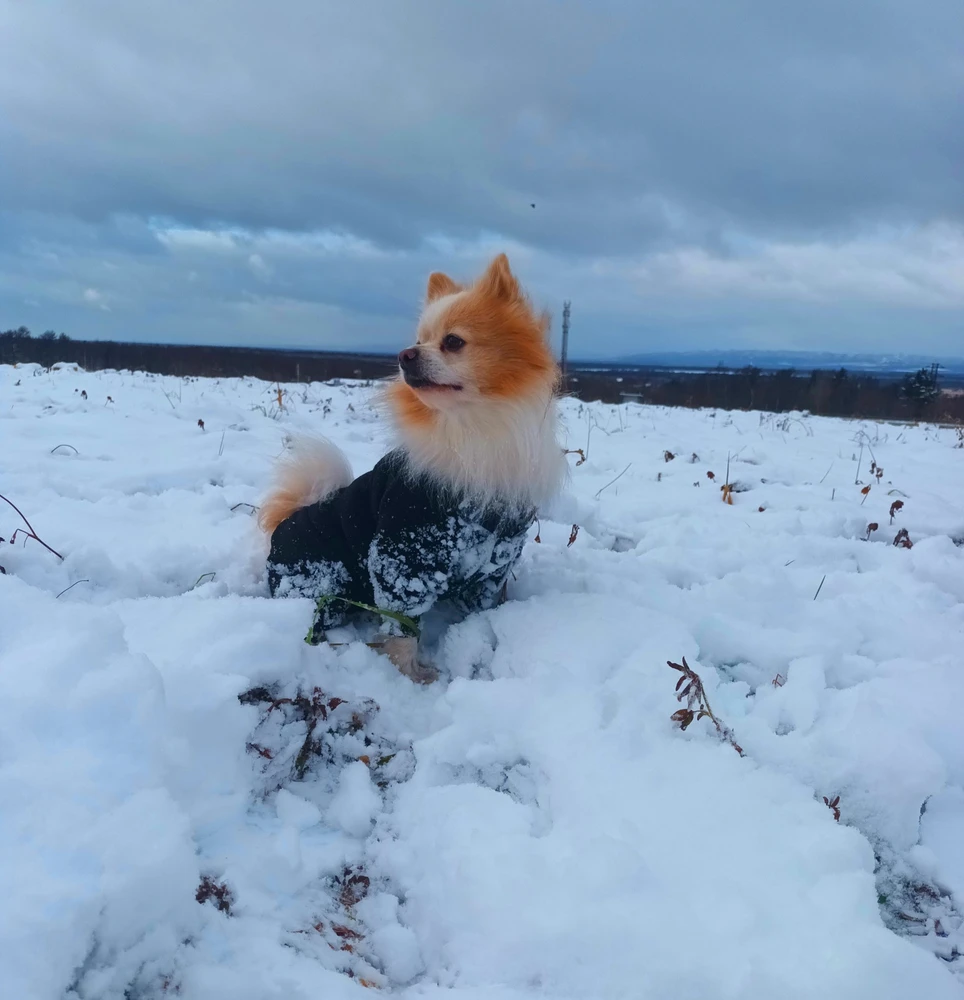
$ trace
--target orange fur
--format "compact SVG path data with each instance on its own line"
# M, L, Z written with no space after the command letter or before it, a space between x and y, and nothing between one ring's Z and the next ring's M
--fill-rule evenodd
M303 506L303 497L301 493L279 488L260 507L258 518L258 523L261 529L270 536L279 525Z
M445 295L452 294L462 289L461 286L457 285L451 278L440 272L434 272L429 276L426 297L426 301L430 302Z
M421 322L417 344L421 347L436 349L446 333L456 332L467 341L467 351L455 360L455 366L462 362L471 367L472 381L481 395L506 399L517 399L533 394L540 395L557 387L559 372L547 341L548 316L536 314L513 274L505 254L499 254L475 283L466 288L438 271L429 276L426 301L439 309ZM401 383L407 391L392 391L391 398L399 418L422 424L429 420L430 407L413 405L412 397L424 404L425 398ZM440 301L451 296L450 305Z
M415 390L401 380L395 380L389 384L386 394L394 412L396 419L400 424L414 428L429 429L434 423L437 416L436 412L422 401Z

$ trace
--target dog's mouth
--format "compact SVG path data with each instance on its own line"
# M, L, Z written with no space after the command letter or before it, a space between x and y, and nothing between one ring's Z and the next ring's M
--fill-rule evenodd
M462 391L463 386L453 383L439 383L407 372L403 372L403 377L406 383L413 389L429 391Z

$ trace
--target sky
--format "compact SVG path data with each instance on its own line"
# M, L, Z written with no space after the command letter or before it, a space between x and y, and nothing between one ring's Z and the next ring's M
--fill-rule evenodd
M964 355L964 9L958 0L582 0L338 0L83 0L0 0L0 328L55 329L76 337L385 351L409 344L431 270L469 280L503 250L534 301L553 312L556 339L563 300L572 301L571 355L597 357L686 349L826 350Z

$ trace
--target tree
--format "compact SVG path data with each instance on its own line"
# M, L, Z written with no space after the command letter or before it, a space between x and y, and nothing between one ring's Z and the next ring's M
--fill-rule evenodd
M40 339L44 341L54 341L57 336L55 331L51 330L47 330L41 335Z
M935 363L928 368L921 368L917 372L907 375L902 382L902 393L906 399L910 401L913 407L915 415L919 417L936 401L940 394L938 383L938 375L939 365Z

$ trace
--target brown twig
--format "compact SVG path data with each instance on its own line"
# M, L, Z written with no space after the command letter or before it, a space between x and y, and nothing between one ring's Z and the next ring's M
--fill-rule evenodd
M6 497L0 494L0 498L16 511L26 525L28 530L24 533L38 542L45 548L64 562L64 556L58 552L46 543L38 536L27 518L19 508L10 500ZM15 530L14 537L18 533Z

